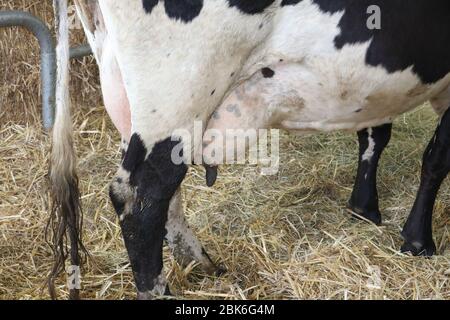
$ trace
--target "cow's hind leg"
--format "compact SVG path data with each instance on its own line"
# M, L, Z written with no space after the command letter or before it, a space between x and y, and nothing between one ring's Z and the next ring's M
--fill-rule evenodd
M379 205L377 187L377 171L379 160L383 151L390 141L392 128L392 124L386 124L378 127L366 129L358 132L359 148L359 158L357 174L351 198L348 205L350 210L355 213L356 218L362 217L371 221L377 224L381 224L382 218L379 209Z
M167 233L166 238L176 260L183 266L187 266L190 262L195 261L199 262L207 274L212 274L221 275L224 271L223 269L216 267L194 233L189 227L184 214L182 204L182 196L180 191L178 190L171 201L169 209L168 220L166 226Z
M119 218L125 244L129 257L138 292L138 299L148 299L164 295L167 289L163 266L162 248L166 230L166 225L168 218L168 210L170 201L181 184L187 172L187 168L185 164L176 165L171 160L171 151L177 143L168 139L155 144L148 154L146 146L138 134L133 134L131 138L121 167L110 188L110 196Z
M425 151L423 162L420 187L412 210L402 232L405 242L402 248L402 252L409 252L415 255L420 255L431 256L436 252L436 248L432 234L432 215L437 194L443 181L450 170L450 110L447 111L442 118L433 138Z

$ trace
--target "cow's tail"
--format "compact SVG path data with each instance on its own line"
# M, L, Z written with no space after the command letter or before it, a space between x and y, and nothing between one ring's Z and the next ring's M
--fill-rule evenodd
M52 150L50 164L50 185L52 199L51 214L46 230L46 238L53 250L55 260L53 268L48 279L48 284L51 297L56 299L55 280L65 269L65 263L69 255L71 266L68 271L72 273L68 282L70 299L79 299L79 293L79 270L81 262L80 251L86 252L81 241L82 217L80 202L80 195L78 187L78 179L76 171L76 157L73 145L73 129L70 109L69 92L69 33L67 5L67 0L53 0L57 29L57 72L56 95L56 112L53 133Z

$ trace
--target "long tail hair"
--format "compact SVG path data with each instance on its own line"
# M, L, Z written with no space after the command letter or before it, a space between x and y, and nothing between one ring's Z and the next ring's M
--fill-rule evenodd
M78 179L76 171L76 157L73 145L73 128L70 109L69 88L69 31L67 5L67 0L53 0L55 12L58 44L57 45L57 72L56 95L56 111L55 122L53 130L52 149L49 174L50 178L51 203L51 215L46 228L46 239L53 251L54 257L54 266L48 278L48 285L51 298L56 300L55 280L65 269L65 261L70 255L70 262L74 268L79 268L81 263L80 250L86 252L81 240L82 220L82 213L80 203L80 195L78 185ZM79 288L75 286L70 286L70 299L79 299Z

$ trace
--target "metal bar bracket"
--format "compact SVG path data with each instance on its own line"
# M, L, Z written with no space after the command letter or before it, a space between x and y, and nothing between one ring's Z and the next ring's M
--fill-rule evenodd
M42 20L27 12L14 11L0 11L0 27L23 27L31 31L38 40L40 48L41 66L42 105L42 113L43 125L45 129L50 130L53 126L55 114L56 69L56 52L55 43L51 31ZM80 58L91 54L92 52L89 45L84 45L70 49L70 58Z

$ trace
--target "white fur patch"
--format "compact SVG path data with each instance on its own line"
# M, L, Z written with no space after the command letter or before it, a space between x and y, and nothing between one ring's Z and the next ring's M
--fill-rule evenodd
M111 184L111 188L117 198L124 203L123 213L119 216L119 220L122 221L130 214L132 213L133 205L136 198L136 192L135 188L132 188L129 182L130 173L128 172L120 166L115 179Z
M376 144L374 139L373 138L373 130L374 129L370 128L368 130L368 147L362 156L362 161L366 161L370 162L373 156L374 156L375 148Z

